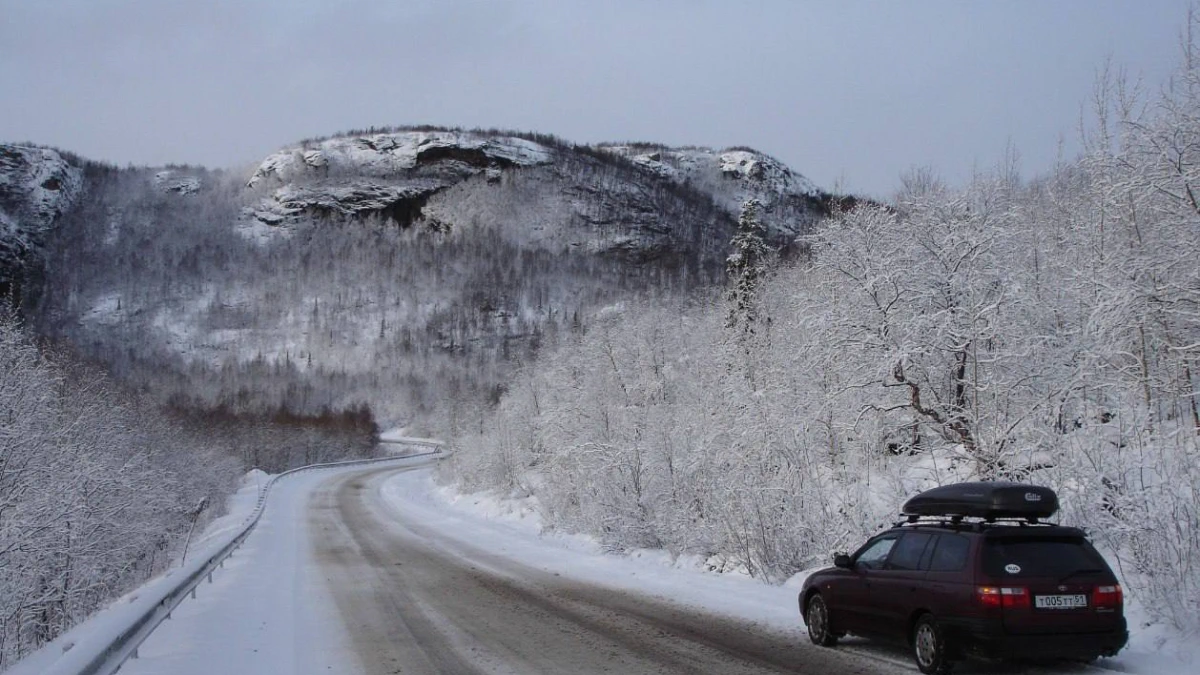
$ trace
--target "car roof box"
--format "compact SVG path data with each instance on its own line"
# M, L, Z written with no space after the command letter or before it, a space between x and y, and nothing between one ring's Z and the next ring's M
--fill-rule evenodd
M987 519L1004 518L1017 518L1034 520L1051 516L1059 508L1056 493L1047 487L1010 482L973 482L945 485L925 491L909 499L903 506L902 514L906 516L952 516L975 517Z

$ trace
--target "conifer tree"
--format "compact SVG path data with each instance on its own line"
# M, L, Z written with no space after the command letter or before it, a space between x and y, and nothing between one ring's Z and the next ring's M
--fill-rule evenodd
M761 319L760 314L761 309L758 294L759 288L767 269L769 250L765 241L765 230L758 215L761 204L757 199L750 199L744 203L739 220L738 229L731 242L733 250L726 261L726 270L730 285L727 294L729 309L725 327L739 329L741 337L746 338L755 334Z

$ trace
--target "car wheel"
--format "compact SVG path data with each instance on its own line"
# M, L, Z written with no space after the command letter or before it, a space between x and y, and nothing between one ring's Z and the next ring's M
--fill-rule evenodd
M948 657L949 652L943 630L931 614L924 614L918 619L913 630L912 643L915 660L920 671L928 675L945 675L950 673L953 664Z
M838 638L831 628L829 608L820 594L813 594L808 603L805 616L810 640L816 645L826 647L834 646Z

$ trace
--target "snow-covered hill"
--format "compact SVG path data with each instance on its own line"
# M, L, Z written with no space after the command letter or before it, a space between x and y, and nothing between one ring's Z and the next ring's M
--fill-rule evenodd
M582 147L548 135L421 128L362 132L302 142L271 154L243 172L181 167L131 170L93 164L82 172L51 151L24 148L5 153L4 225L10 232L40 232L47 243L44 280L30 309L41 331L83 346L90 355L178 403L308 411L356 409L366 402L387 422L402 421L413 408L434 408L447 381L485 393L503 385L510 362L528 358L548 334L580 328L594 310L638 294L684 293L722 280L728 247L743 200L758 198L772 239L785 245L820 215L823 195L803 177L766 155L742 149L720 151L639 146ZM9 234L4 238L25 251L26 239Z
M603 144L600 149L629 159L640 167L678 183L687 185L713 195L719 206L735 214L748 199L756 199L761 203L764 220L769 232L779 239L798 236L807 222L805 214L813 210L822 193L811 181L773 157L749 148L733 148L722 150L697 147L675 148L650 144Z

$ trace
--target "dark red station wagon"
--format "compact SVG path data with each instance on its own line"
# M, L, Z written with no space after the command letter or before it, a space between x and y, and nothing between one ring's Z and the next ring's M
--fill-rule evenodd
M834 556L835 567L820 570L807 579L799 594L799 606L813 643L833 647L839 637L849 634L902 641L911 648L918 666L923 673L948 673L954 662L971 655L998 658L1090 660L1116 654L1128 640L1121 587L1109 566L1080 529L1040 522L1057 511L1057 497L1050 488L1006 482L948 484L910 498L902 512L908 519L869 540L853 554Z

